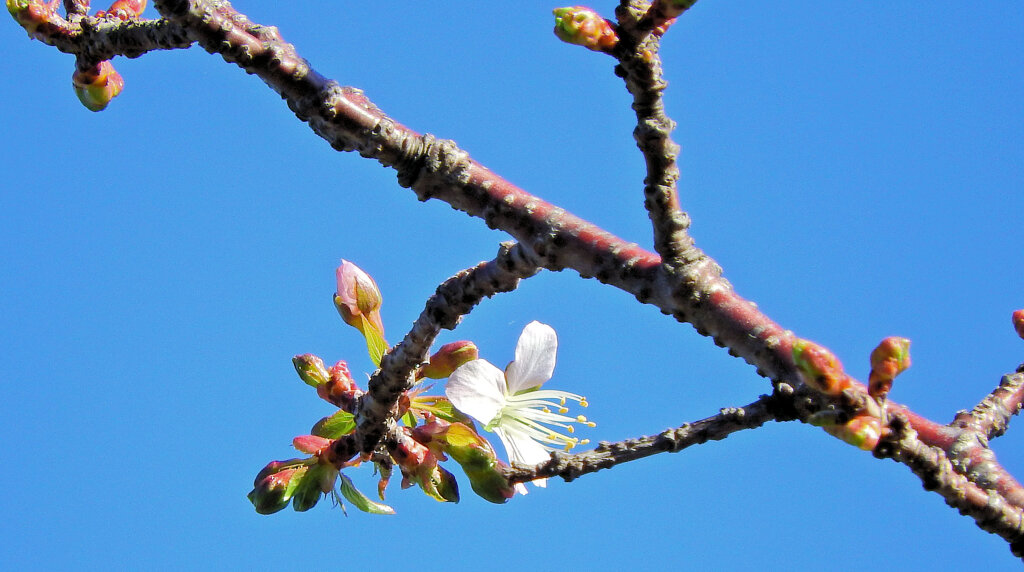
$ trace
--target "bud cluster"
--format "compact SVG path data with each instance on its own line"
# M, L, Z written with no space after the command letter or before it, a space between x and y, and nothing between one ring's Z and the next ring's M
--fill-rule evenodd
M308 434L293 438L293 447L309 457L269 463L257 476L249 498L259 513L270 514L292 505L295 510L308 510L324 495L331 494L338 503L342 496L362 511L378 514L393 514L393 509L364 496L341 471L367 461L373 462L381 476L377 494L382 498L394 465L401 471L403 489L417 484L428 496L443 502L459 502L459 491L455 476L439 464L451 458L464 470L475 492L491 502L503 503L513 496L515 489L501 473L503 466L488 442L478 435L471 421L455 409L446 396L420 395L427 388L417 387L400 396L398 411L402 424L392 428L381 446L371 455L356 458L351 436L356 428L356 412L364 392L354 380L346 362L339 361L329 368L316 354L301 354L292 359L297 374L304 383L316 389L317 395L339 409L319 420ZM366 339L371 359L378 365L386 348L380 311L382 296L374 280L351 262L343 261L337 272L337 289L334 296L335 307L345 322L360 331ZM478 350L471 341L459 341L442 346L416 373L416 379L441 379L449 376L459 367L478 358Z

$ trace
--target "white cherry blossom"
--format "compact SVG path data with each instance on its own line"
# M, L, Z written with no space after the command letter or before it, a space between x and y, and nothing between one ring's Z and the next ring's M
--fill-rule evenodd
M568 450L576 445L590 442L566 435L574 432L574 423L595 426L583 416L569 417L565 405L567 400L576 401L586 408L587 404L585 397L568 392L540 389L541 385L551 378L556 361L557 339L555 331L548 325L533 321L525 327L518 341L514 359L503 372L488 361L479 359L465 363L453 372L447 381L446 394L456 408L483 424L485 430L496 433L504 446L511 462L533 465L549 460L549 451ZM533 480L536 486L546 486L546 479ZM527 489L521 484L516 484L517 491L525 494Z

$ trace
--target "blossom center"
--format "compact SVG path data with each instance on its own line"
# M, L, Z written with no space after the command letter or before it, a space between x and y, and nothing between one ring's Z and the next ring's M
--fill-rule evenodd
M585 408L588 404L586 398L576 394L555 390L530 389L506 396L506 403L484 429L490 431L499 428L515 433L521 433L538 442L547 450L569 450L574 446L588 444L589 440L572 437L576 424L591 427L597 426L582 415L572 417L565 414L570 410L566 407L567 401L574 401Z

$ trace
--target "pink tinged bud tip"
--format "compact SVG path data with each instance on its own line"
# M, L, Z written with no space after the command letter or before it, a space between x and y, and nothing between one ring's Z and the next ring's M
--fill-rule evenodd
M7 0L6 3L9 13L32 37L40 27L49 23L56 15L56 10L60 0L52 0L48 3L37 0Z
M860 415L853 418L844 425L824 426L823 429L834 436L854 446L866 451L871 451L877 446L882 436L882 428L880 419L867 415Z
M613 25L592 9L582 6L554 8L555 21L554 34L564 42L583 46L594 51L606 52L611 50L619 41Z
M1024 309L1014 311L1012 315L1012 320L1015 330L1020 337L1024 340Z
M459 366L479 358L479 350L472 341L458 341L444 345L434 354L430 358L429 363L422 368L420 372L421 376L433 379L440 379L449 377Z
M870 353L870 360L871 370L868 381L869 394L878 399L884 399L890 391L894 378L911 366L911 362L909 348L911 343L909 339L900 337L887 337Z
M75 92L82 104L91 111L97 112L105 109L110 102L121 93L124 85L124 80L114 68L110 61L106 60L84 72L76 70L73 75L72 79Z
M361 269L349 261L342 260L342 264L336 269L337 287L335 298L335 303L345 322L357 327L355 322L360 315L370 320L383 332L383 328L379 321L379 310L382 304L381 292L373 279Z
M842 364L831 352L822 346L808 340L799 339L794 342L792 351L794 362L798 369L805 384L814 389L826 395L835 396L840 394L846 389L852 386L849 376L844 372Z
M112 16L122 20L126 20L139 17L145 9L147 3L146 0L115 0L108 10L97 12L96 17Z

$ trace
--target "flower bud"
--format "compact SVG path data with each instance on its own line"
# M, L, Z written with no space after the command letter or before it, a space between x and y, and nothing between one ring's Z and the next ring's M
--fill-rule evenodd
M106 108L110 101L121 93L124 85L124 80L114 68L108 59L96 65L91 69L84 72L76 70L72 76L74 90L83 105L93 112L97 112Z
M397 442L390 450L392 458L399 467L403 475L402 488L408 488L414 484L418 485L429 496L441 502L459 502L459 496L457 482L451 473L438 466L438 458L428 447L414 439L411 435L411 430L407 427L401 427L402 433L400 433Z
M301 481L294 491L292 504L294 511L303 512L313 508L324 494L332 491L336 480L339 474L338 470L333 467L322 464L318 464L310 467L306 474L302 477Z
M1013 312L1012 317L1012 321L1016 331L1019 336L1024 340L1024 309L1020 309Z
M420 370L420 376L435 379L441 379L446 378L460 366L470 361L478 359L479 354L478 349L473 342L464 340L450 343L443 346L430 357L429 363Z
M49 2L45 2L38 0L7 0L6 3L8 11L17 22L27 31L30 36L33 36L39 27L49 24L56 15L58 0L52 0Z
M876 417L865 415L858 415L853 418L843 425L824 425L823 429L834 436L854 446L866 451L873 450L878 444L882 435L881 421Z
M265 466L256 476L254 482L254 486L256 486L264 479L269 476L287 468L292 468L305 463L305 459L291 459L284 461L272 461Z
M611 50L617 44L618 39L613 25L591 9L581 6L554 8L555 21L554 34L564 42L583 46L591 50L606 52Z
M869 375L868 384L869 394L877 399L884 399L890 390L895 377L911 366L909 348L911 340L899 337L887 337L870 354L871 371Z
M364 336L371 359L375 364L379 364L388 347L384 337L384 330L380 313L382 302L382 295L374 280L367 274L351 262L343 260L336 272L337 288L333 300L337 310L346 323L356 328Z
M467 426L461 423L451 423L446 432L444 440L446 445L444 451L461 466L471 484L472 489L481 497L492 503L501 504L506 502L515 495L516 489L500 472L502 465L489 443Z
M379 310L382 304L382 295L374 280L360 268L348 261L342 259L342 264L336 269L337 286L334 301L339 313L347 324L362 330L363 326L358 318L362 317L367 320L383 334L383 327L380 319Z
M841 363L828 349L808 340L798 339L793 343L792 350L794 362L798 369L804 383L810 387L826 395L837 396L852 385L848 375L844 371Z
M328 369L328 382L317 386L317 392L320 397L340 408L350 412L358 399L363 393L354 382L345 361L340 361Z
M293 364L300 378L307 384L313 387L318 387L328 382L329 378L329 374L322 359L312 354L302 354L293 357Z
M101 11L96 13L96 17L112 16L122 20L126 20L136 18L142 14L146 6L146 0L115 0L111 6L107 11Z
M308 466L299 466L294 468L285 469L269 475L257 482L254 489L249 493L248 497L259 514L273 514L285 508L292 498L309 468Z

